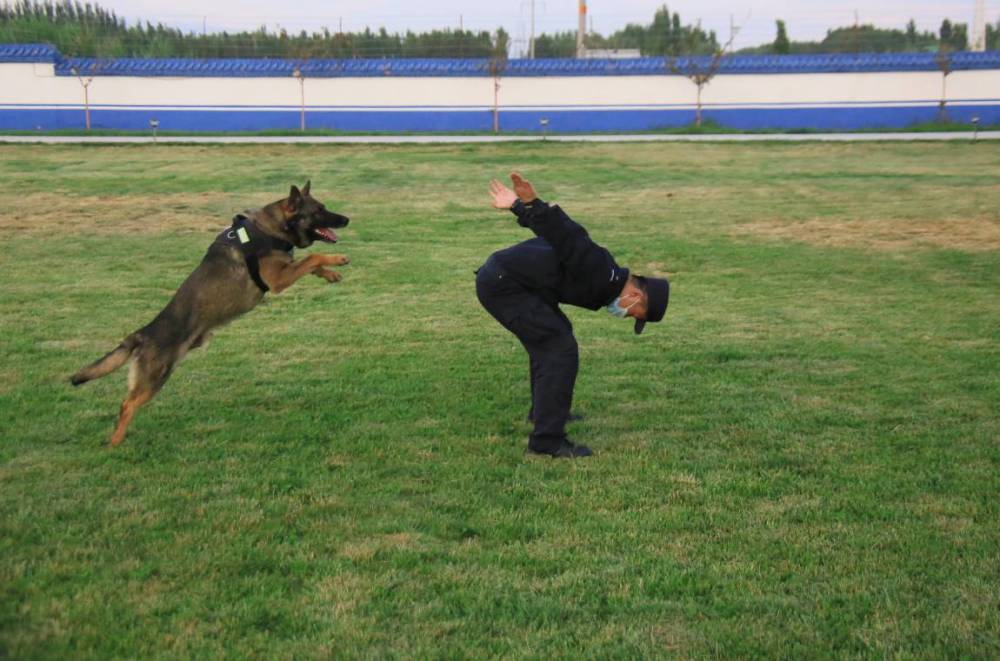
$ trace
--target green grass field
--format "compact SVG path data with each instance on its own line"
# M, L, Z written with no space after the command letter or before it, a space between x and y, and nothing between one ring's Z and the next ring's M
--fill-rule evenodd
M852 657L997 658L1000 646L1000 144L557 144L473 146L0 147L0 221L6 241L0 259L0 658L220 657ZM486 182L517 167L547 199L559 202L623 263L645 274L669 274L673 287L667 318L640 337L605 313L571 309L583 361L573 408L587 417L569 430L597 456L574 462L526 457L527 357L475 301L473 272L492 251L528 237L511 216L489 209ZM339 285L308 278L217 333L209 348L193 352L152 404L139 412L123 447L105 448L125 387L125 370L74 390L67 377L154 317L234 212L276 200L311 177L315 195L353 219L335 250L353 258Z

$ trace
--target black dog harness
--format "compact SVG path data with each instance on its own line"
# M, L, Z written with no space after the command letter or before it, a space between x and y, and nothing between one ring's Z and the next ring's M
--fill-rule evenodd
M243 214L237 214L233 219L232 226L218 235L214 243L238 248L243 255L251 278L263 292L268 292L269 288L260 275L259 258L273 251L285 252L292 256L294 249L293 244L273 237L263 232Z

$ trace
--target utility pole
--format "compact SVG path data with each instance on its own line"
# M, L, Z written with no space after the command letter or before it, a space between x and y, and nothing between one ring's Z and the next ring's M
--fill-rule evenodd
M985 0L977 0L974 14L972 38L970 46L970 50L974 52L981 52L986 50L985 10Z
M585 55L585 40L587 12L586 0L579 0L579 16L577 40L577 58L583 58Z
M530 5L531 18L530 21L530 30L529 53L529 59L535 59L535 0L531 0Z
M852 52L856 53L860 51L859 42L859 13L855 8L854 13L854 23L852 33Z
M528 42L528 59L535 59L535 26L536 0L525 0L521 2L521 10L523 13L525 2L527 2L530 13L530 33Z
M729 39L723 50L724 51L728 50L731 55L733 51L733 44L743 25L738 26L735 24L733 15L731 13L730 16ZM746 20L749 21L749 13Z

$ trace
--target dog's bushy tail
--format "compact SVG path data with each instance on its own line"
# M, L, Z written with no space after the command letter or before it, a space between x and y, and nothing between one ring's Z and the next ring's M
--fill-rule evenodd
M81 369L72 376L70 380L74 386L78 386L91 380L105 376L125 364L142 342L141 336L137 333L133 333L127 337L113 350L95 362Z

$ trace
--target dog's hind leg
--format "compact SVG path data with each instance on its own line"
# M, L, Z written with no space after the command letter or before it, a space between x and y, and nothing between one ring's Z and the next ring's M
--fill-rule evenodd
M176 360L166 361L159 357L146 352L141 352L132 365L129 374L129 389L126 397L122 403L116 427L109 441L109 445L113 447L118 445L124 440L127 429L138 409L152 399L168 379Z
M140 407L151 399L154 393L148 391L130 392L122 404L120 410L119 419L115 430L110 438L109 445L113 447L118 445L124 440L127 428L139 407Z
M202 348L207 346L212 337L212 333L210 331L206 331L195 338L190 344L189 349L193 349Z

